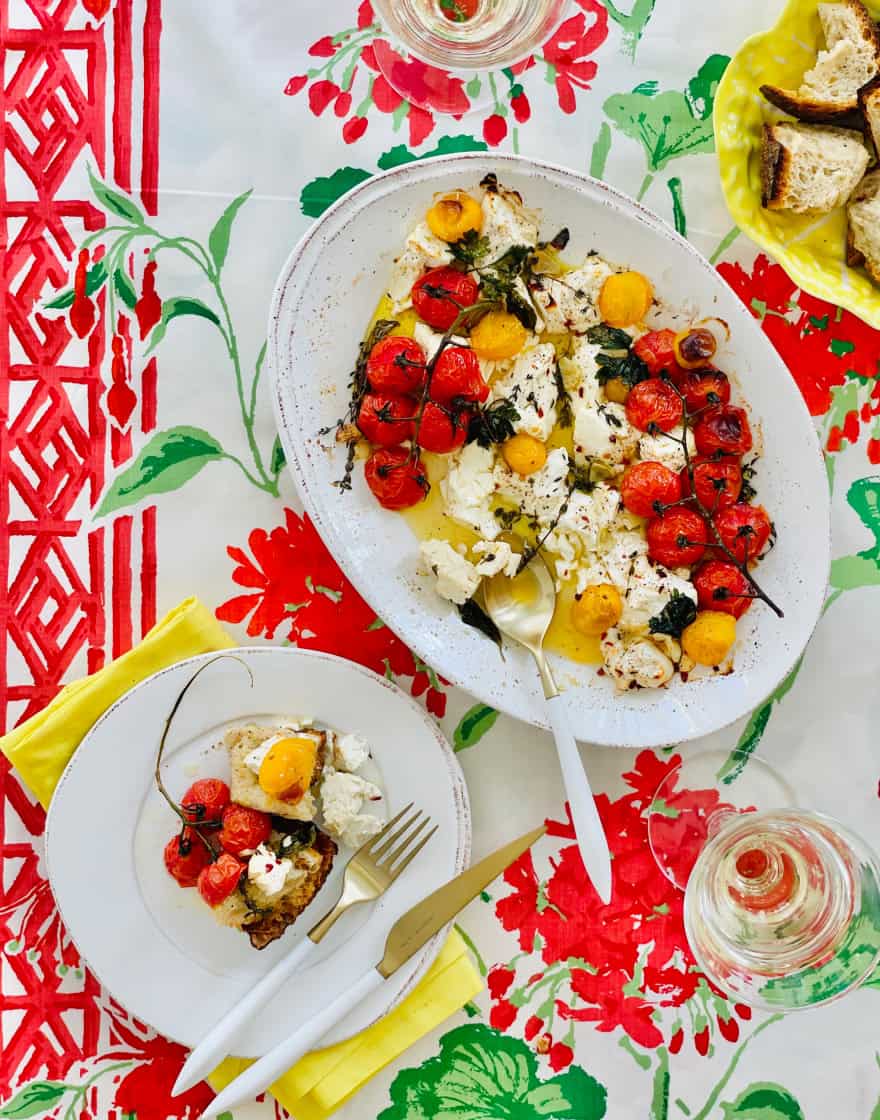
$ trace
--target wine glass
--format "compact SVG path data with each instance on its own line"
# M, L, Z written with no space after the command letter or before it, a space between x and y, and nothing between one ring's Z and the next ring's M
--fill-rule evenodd
M492 103L491 83L483 72L496 72L523 60L550 36L563 19L569 0L374 0L375 8L392 41L392 48L375 50L376 64L387 82L398 93L417 107L458 116ZM434 69L426 72L422 63Z
M798 807L792 788L764 760L754 757L731 767L726 754L708 751L682 763L665 776L647 813L650 848L663 873L685 893L684 920L688 943L701 970L732 999L766 1010L789 1011L828 1002L863 984L880 964L880 861L863 840L842 823L821 813Z

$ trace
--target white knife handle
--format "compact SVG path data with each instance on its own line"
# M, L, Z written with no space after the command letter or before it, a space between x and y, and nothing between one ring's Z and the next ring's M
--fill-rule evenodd
M174 1096L185 1092L204 1079L231 1052L232 1044L238 1033L254 1016L260 1009L266 1006L289 976L300 968L316 947L316 943L306 936L299 945L278 962L275 966L244 994L214 1026L191 1053L184 1065L172 1091Z
M306 1054L342 1019L371 992L379 987L386 979L374 968L372 968L340 996L310 1019L267 1054L252 1065L222 1091L202 1114L202 1120L210 1120L264 1091Z
M611 863L608 845L585 769L560 695L547 700L547 710L556 744L565 789L572 815L578 845L586 871L603 903L608 903L611 896Z

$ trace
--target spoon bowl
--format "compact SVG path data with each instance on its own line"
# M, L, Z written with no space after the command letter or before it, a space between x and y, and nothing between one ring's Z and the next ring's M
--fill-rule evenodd
M539 553L513 579L501 573L483 582L483 594L487 612L502 632L531 650L540 649L554 615L557 595L553 576L545 560Z

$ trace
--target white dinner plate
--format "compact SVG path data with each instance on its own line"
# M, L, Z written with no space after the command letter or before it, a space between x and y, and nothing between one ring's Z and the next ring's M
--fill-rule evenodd
M262 951L253 950L245 933L218 925L194 889L181 890L164 869L163 847L176 830L176 818L155 787L153 771L164 722L179 692L197 668L217 655L207 654L172 666L137 685L101 716L70 761L55 792L46 822L46 850L50 881L65 924L91 970L122 1005L164 1035L193 1047L237 998L304 937L311 925L337 901L348 851L341 849L327 882L306 911L280 939ZM225 657L205 670L190 689L175 718L165 752L163 779L171 795L179 798L196 777L229 777L227 753L219 744L229 725L275 716L303 716L367 738L384 788L389 817L411 801L431 816L439 831L380 902L350 911L244 1033L235 1049L243 1057L259 1056L382 958L386 934L398 916L468 865L471 815L460 765L433 720L395 685L358 665L330 655L285 648L251 648L230 651L253 671L253 686L242 664ZM409 992L433 962L446 934L441 933L327 1037L332 1043L354 1035L385 1014Z
M461 623L455 608L432 592L432 578L420 572L417 543L405 520L382 509L368 491L358 464L350 493L334 485L343 473L345 448L319 433L346 411L350 376L363 333L389 280L393 259L437 192L474 187L490 171L542 213L541 234L548 238L565 226L572 232L566 260L577 261L593 248L609 260L645 272L664 304L693 320L716 315L730 324L731 339L719 348L717 362L739 387L765 445L757 480L758 497L776 522L779 542L760 566L760 582L786 612L782 621L760 602L740 621L734 673L686 683L677 677L667 689L616 693L612 681L591 666L553 658L576 737L607 746L652 747L706 735L744 715L762 701L792 668L812 633L823 605L830 560L830 501L819 441L796 384L754 319L713 267L688 243L652 213L604 184L572 171L516 156L464 154L410 163L361 184L328 210L294 249L278 280L270 318L269 349L279 430L290 468L306 507L334 558L377 613L419 656L449 680L513 716L546 727L543 697L532 661L522 648L507 648L504 661L491 641Z

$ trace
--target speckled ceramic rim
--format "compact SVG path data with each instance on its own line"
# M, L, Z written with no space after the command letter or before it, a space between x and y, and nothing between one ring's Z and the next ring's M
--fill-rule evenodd
M64 836L56 831L57 806L64 787L76 769L78 761L89 748L91 740L103 725L114 720L118 711L133 694L146 687L154 680L190 667L194 669L222 655L244 656L253 668L251 658L284 656L294 661L303 658L336 663L386 689L417 714L445 759L453 792L455 817L458 829L454 873L458 874L470 865L472 836L470 805L464 776L457 758L436 722L427 715L421 706L392 682L357 663L329 654L316 651L276 647L239 647L206 653L176 663L141 681L121 697L99 717L67 764L52 796L45 823L45 856L49 881L56 904L66 925L67 920L55 889L52 868L52 851L55 845L64 844ZM425 945L416 958L416 966L406 982L384 1009L369 1025L379 1021L403 1001L415 988L436 959L451 927L451 923ZM85 939L79 940L74 929L68 925L83 961L102 986L115 998L113 991L103 978L99 967L89 958ZM344 952L349 943L345 941L339 951ZM189 1046L191 1042L175 1038L183 1044ZM347 1034L340 1041L353 1037Z
M368 578L355 567L320 494L311 492L306 466L311 452L297 440L295 423L288 421L287 408L292 398L295 407L296 385L284 387L285 356L297 331L294 325L285 338L282 323L286 303L295 300L298 267L306 253L341 211L350 211L352 218L360 211L360 202L388 196L411 180L429 177L432 167L455 173L468 180L494 170L503 182L506 171L561 182L569 189L601 196L601 203L632 221L641 223L686 252L694 271L693 291L698 291L700 274L704 274L710 289L720 286L731 295L728 315L732 332L748 333L764 354L767 370L784 379L781 387L800 414L797 419L810 443L816 480L825 478L822 450L809 414L784 365L749 313L715 271L714 267L687 241L649 209L606 184L562 166L513 155L465 153L412 162L360 183L328 209L294 247L280 274L271 305L268 328L268 356L277 426L291 472L304 506L335 559L358 591L411 648L452 683L469 691L484 702L538 727L550 726L539 710L513 704L490 679L470 679L461 669L461 660L451 656L441 661L426 652L419 628L408 625L405 615L377 598ZM579 739L603 746L653 748L700 738L727 727L759 705L782 682L800 658L821 616L830 565L830 495L817 487L811 494L820 516L813 519L815 535L810 539L811 552L821 560L823 574L809 583L810 599L798 600L794 609L809 616L785 658L773 669L751 674L761 682L749 680L736 703L710 705L705 688L713 683L712 679L690 682L685 688L703 690L702 719L691 718L689 727L678 726L674 735L653 726L651 712L639 721L639 734L624 736L619 729L593 728L588 735L575 729ZM675 705L678 701L668 689L662 692ZM590 692L578 688L589 706Z

